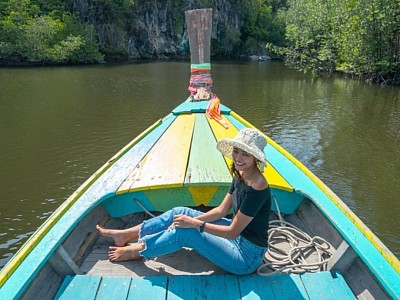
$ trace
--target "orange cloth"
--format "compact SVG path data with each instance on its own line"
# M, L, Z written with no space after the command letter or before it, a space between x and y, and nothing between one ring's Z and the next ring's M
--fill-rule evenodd
M229 124L222 118L220 111L220 99L214 94L212 99L210 100L206 110L206 115L210 118L214 119L215 120L219 123L226 128L229 128Z

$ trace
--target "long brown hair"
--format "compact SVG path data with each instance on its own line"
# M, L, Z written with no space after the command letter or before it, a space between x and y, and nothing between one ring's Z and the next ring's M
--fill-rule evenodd
M230 167L230 171L232 175L237 177L240 181L243 181L244 180L240 173L235 167L235 165L233 161Z

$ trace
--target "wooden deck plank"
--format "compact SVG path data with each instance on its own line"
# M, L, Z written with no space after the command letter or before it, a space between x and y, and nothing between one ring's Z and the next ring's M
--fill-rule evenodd
M299 275L287 274L278 274L270 276L271 284L275 298L276 300L297 299L308 299L307 293L304 287Z
M237 276L231 275L223 275L215 276L175 276L169 278L167 300L185 299L183 300L190 299L240 299L239 285L237 280Z
M175 115L165 119L160 125L147 135L137 144L132 148L133 152L132 150L129 154L130 159L127 163L125 160L120 160L115 163L120 168L126 168L126 165L130 166L130 171L123 182L120 185L117 190L117 194L119 194L127 192L132 184L130 176L135 168L150 150L159 139L174 121L176 119Z
M209 103L209 101L188 102L186 101L177 106L176 108L172 110L173 115L177 115L185 113L202 113L206 112L207 107ZM220 104L220 108L221 114L223 113L228 114L231 110L231 109L222 104Z
M128 177L125 183L121 186L120 190L124 190L135 191L143 189L154 189L164 187L175 187L182 186L184 181L187 164L195 119L194 115L179 115L176 119L147 154Z
M199 186L220 183L230 183L232 179L230 172L225 162L223 155L217 150L216 146L217 142L204 114L195 114L196 118L195 122L192 142L189 161L185 181L185 185Z
M128 295L130 287L131 279L130 277L103 277L100 284L96 297L96 300L122 299L126 299Z
M70 282L67 278L68 282L69 281L67 285L64 290L60 291L61 293L56 295L56 299L68 300L69 299L73 300L80 299L90 300L91 299L95 299L96 295L100 283L101 277L97 276L75 275Z
M127 300L148 299L166 299L167 287L167 276L159 276L161 277L156 277L134 278L132 279Z
M145 276L149 277L154 276L183 275L204 275L227 274L226 272L203 257L193 250L186 248L180 250L176 252L159 257L155 260L125 261L113 263L108 260L107 254L109 246L113 244L110 242L109 244L99 245L96 246L96 251L91 253L87 258L81 267L82 271L88 275L107 276L127 276L136 278Z
M251 275L246 276L238 276L242 300L246 300L261 299L259 300L268 299L274 299L274 294L272 289L270 277Z
M330 272L319 272L317 273L305 273L300 276L306 288L307 292L311 300L330 299L346 300L349 299L356 299L356 298L342 276L338 272L334 278Z

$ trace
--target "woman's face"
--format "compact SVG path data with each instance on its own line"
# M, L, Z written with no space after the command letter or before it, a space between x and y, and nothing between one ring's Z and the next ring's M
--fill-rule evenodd
M249 168L253 168L256 164L256 160L254 156L238 148L234 147L232 152L232 156L235 167L237 171L243 171Z

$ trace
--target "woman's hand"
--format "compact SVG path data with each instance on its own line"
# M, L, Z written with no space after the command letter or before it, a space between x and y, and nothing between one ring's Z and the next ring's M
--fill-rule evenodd
M201 221L199 220L186 215L175 215L174 218L172 225L169 227L172 229L171 227L186 228L196 228L196 225L201 223Z

